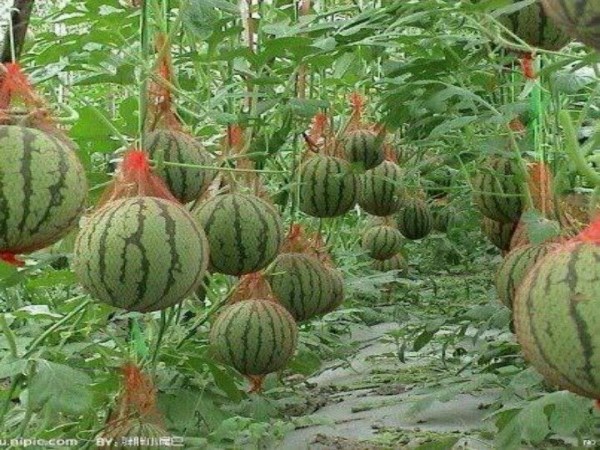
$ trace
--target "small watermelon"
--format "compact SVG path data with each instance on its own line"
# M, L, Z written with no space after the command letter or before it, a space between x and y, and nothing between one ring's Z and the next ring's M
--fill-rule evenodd
M165 129L159 129L146 134L145 141L146 149L152 159L161 159L166 162L186 164L207 167L213 164L212 159L203 146L192 137L180 131ZM170 190L177 199L184 203L196 200L207 188L216 175L216 171L212 169L162 165L157 172L165 181Z
M326 266L315 257L300 253L283 253L278 256L270 267L268 278L273 294L286 309L291 313L295 320L300 322L308 320L318 315L327 308L332 301L334 281L330 272Z
M374 269L381 272L398 271L402 274L406 273L408 269L408 265L405 259L402 254L398 253L391 258L384 260L375 260L372 265Z
M232 366L242 374L249 376L262 376L283 369L292 357L296 349L298 337L297 325L292 316L283 306L271 300L265 299L251 299L241 301L225 307L216 319L210 331L209 342L218 359L224 363Z
M344 277L340 271L332 267L326 267L331 279L330 291L330 295L327 303L321 311L318 312L321 314L326 314L338 308L344 302L345 296Z
M499 300L506 306L512 309L515 292L529 271L535 264L539 260L545 256L555 246L552 244L543 244L539 245L527 245L519 247L511 251L504 259L498 271L496 278L496 288Z
M335 157L315 155L309 158L300 168L301 187L300 192L300 210L311 216L320 218L335 217L345 214L355 205L357 196L357 178L348 162Z
M167 308L180 302L197 289L208 266L208 244L205 234L188 211L173 202L153 197L134 197L109 202L90 217L79 233L74 247L73 269L81 283L92 296L105 303L131 311L148 312Z
M600 29L598 26L598 19L600 16L600 2L597 0L540 0L547 15L569 35L594 48L600 51Z
M504 223L495 221L484 216L481 223L481 228L483 233L490 241L496 247L503 251L508 251L511 246L511 239L518 223Z
M403 243L403 238L401 233L397 229L390 226L383 225L369 229L363 236L361 244L363 248L371 258L382 260L390 258L398 253L402 249Z
M354 164L360 164L364 170L372 169L380 164L384 161L384 148L382 140L374 131L362 128L357 128L346 133L344 140L344 152L346 160Z
M413 198L406 201L404 205L396 216L399 229L402 235L408 239L417 240L424 238L431 232L433 219L430 208L426 202L418 198Z
M75 226L84 210L87 196L87 183L84 169L73 150L64 141L37 129L11 125L0 127L0 252L15 253L26 253L46 247L61 239Z
M505 223L517 221L522 213L524 202L522 187L518 174L518 163L511 158L503 157L492 157L484 161L481 168L473 180L473 201L478 210L485 216L495 221Z
M282 244L284 233L282 220L276 210L269 204L263 200L253 195L238 193L231 193L217 196L198 206L193 212L206 232L210 246L210 270L224 274L238 276L259 271L273 261L277 255Z
M373 169L366 171L360 178L360 183L358 195L358 203L362 209L371 214L377 216L388 216L397 213L401 207L404 194L404 188L402 184L402 171L398 165L391 161L385 161Z

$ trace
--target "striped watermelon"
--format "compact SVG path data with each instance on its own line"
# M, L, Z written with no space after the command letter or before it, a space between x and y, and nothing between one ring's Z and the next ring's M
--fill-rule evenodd
M517 337L526 357L541 374L551 383L593 399L600 399L600 358L594 350L600 343L597 328L600 318L600 246L598 238L593 241L577 239L552 251L536 264L519 287L514 300L514 318Z
M402 234L397 229L390 226L383 225L369 229L363 236L361 244L363 248L371 258L382 260L390 258L398 253L402 249L403 241Z
M210 270L236 276L256 272L265 267L273 261L279 252L283 239L284 232L282 220L276 210L269 204L263 200L253 195L238 193L232 193L217 196L200 205L193 212L206 232L210 246Z
M600 51L600 28L598 25L598 20L600 12L600 2L597 0L540 0L543 6L547 15L569 35L594 48Z
M433 219L430 209L427 203L418 198L412 198L407 200L396 217L397 219L398 227L402 235L408 239L415 240L421 239L425 237L431 232Z
M179 131L166 129L158 129L147 134L145 138L146 149L153 160L161 159L166 162L178 163L202 166L208 166L212 165L211 157L201 144L185 133ZM193 168L173 166L161 166L156 173L162 177L175 197L184 203L196 200L207 188L216 175L215 171L211 169Z
M153 197L136 197L111 201L89 218L79 233L74 247L73 269L81 283L92 296L105 303L131 311L146 312L163 309L177 304L195 291L200 284L208 263L208 245L204 232L186 210L173 202Z
M500 22L522 40L531 46L549 50L559 50L569 43L571 39L567 34L548 18L539 2L535 2L532 4L528 5L509 15L504 15L499 18ZM517 3L522 2L522 0L513 0L513 3ZM575 3L575 0L565 0L567 1Z
M382 139L373 131L368 129L358 128L346 133L344 140L344 150L345 158L350 162L356 164L360 164L365 171L371 169L382 163L384 159L384 149Z
M521 214L524 204L522 185L519 178L518 163L512 159L503 157L491 157L485 161L473 180L473 200L476 207L483 215L498 222L508 223L517 221Z
M398 271L402 274L406 273L408 269L408 265L405 259L402 254L399 253L394 256L386 260L374 260L372 267L376 270L381 272Z
M292 316L284 307L273 301L264 299L250 299L241 301L225 307L216 319L211 329L209 337L210 345L219 360L226 364L230 365L244 375L251 376L260 376L283 369L292 357L297 346L298 332L297 326Z
M357 178L354 174L350 165L347 161L334 157L315 155L306 161L300 168L301 187L300 192L300 210L311 216L321 218L340 216L349 211L356 203L357 191Z
M326 314L336 309L341 306L345 298L345 294L344 279L342 273L338 270L332 267L325 267L329 274L331 282L330 289L330 295L327 303L322 310L319 311L319 314Z
M506 306L512 309L513 302L515 293L518 287L534 264L548 253L555 246L551 244L543 244L539 245L528 245L519 247L509 253L504 259L497 273L496 280L496 288L499 300Z
M404 189L402 183L402 171L398 165L391 161L384 161L383 163L361 175L358 196L358 203L362 209L370 214L383 217L391 215L399 211L404 194Z
M278 256L270 267L268 278L273 294L279 301L292 315L297 322L306 321L316 316L327 308L333 297L332 286L334 281L330 272L326 266L315 257L300 253L283 253Z
M481 227L483 233L490 241L496 247L503 251L509 251L511 244L511 239L517 226L517 223L505 223L497 222L484 216L482 220Z
M438 199L433 202L432 205L433 230L437 231L441 233L446 233L451 226L456 212L453 207L449 206L447 202L443 199Z
M0 127L0 252L15 253L31 252L53 244L69 232L77 223L84 209L87 196L87 183L83 167L70 147L64 141L37 129L9 125Z

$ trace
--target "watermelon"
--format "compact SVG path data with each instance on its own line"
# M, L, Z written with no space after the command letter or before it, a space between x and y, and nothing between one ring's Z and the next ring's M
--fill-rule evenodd
M210 155L199 142L187 134L180 131L165 129L158 129L147 134L145 138L145 146L151 158L155 160L160 159L166 162L187 164L201 166L211 166L212 162ZM196 200L206 190L216 174L215 170L209 169L162 165L158 168L157 172L165 181L170 190L177 199L184 203Z
M354 164L359 164L365 170L371 169L382 163L384 159L384 149L382 139L372 130L361 128L357 128L346 133L344 140L344 153L346 160Z
M217 196L198 206L193 212L206 232L210 246L210 270L224 274L238 276L259 271L273 261L279 252L283 240L284 232L282 220L276 210L268 203L253 195L238 193L231 193Z
M496 288L499 300L506 306L512 309L512 306L516 290L527 274L530 269L553 248L553 244L542 244L540 245L527 245L519 247L511 251L504 259L497 273L496 280Z
M456 213L453 208L446 203L443 199L434 201L432 205L432 217L433 221L432 224L433 230L443 233L447 232L451 225L454 217Z
M457 171L447 166L441 166L427 173L424 178L425 188L429 197L435 199L443 198L447 196L452 184Z
M331 273L323 263L313 256L300 253L283 253L278 256L270 267L268 278L273 294L286 309L291 313L295 320L299 322L309 320L328 308L334 296L333 289L334 280Z
M515 230L517 227L517 223L506 223L498 222L488 218L484 217L481 224L481 228L483 233L490 241L496 247L503 251L508 251L511 247L511 239Z
M390 258L396 254L402 249L403 241L402 234L394 227L382 225L377 227L372 228L367 231L362 238L362 247L371 258L382 260Z
M395 214L401 207L404 194L404 189L402 184L402 171L398 165L391 161L385 161L373 169L366 171L360 178L360 183L358 195L358 203L362 209L370 214L383 217Z
M427 203L418 198L412 198L406 201L397 216L398 227L402 235L408 239L415 240L421 239L425 237L431 232L433 219L430 209Z
M331 284L330 286L331 290L331 294L328 298L328 302L321 311L318 312L321 314L325 314L330 312L341 306L345 298L345 294L344 279L342 273L338 270L332 267L325 267L330 276Z
M84 210L87 196L87 183L84 170L76 155L65 141L37 129L10 125L0 127L0 252L14 254L34 251L48 246L61 239L75 226Z
M517 221L520 217L524 204L522 185L519 179L518 163L511 158L501 157L492 157L484 161L482 167L473 180L473 201L477 209L485 216L495 221L505 223Z
M551 383L593 399L600 399L600 357L593 352L600 343L596 332L600 317L600 245L598 240L590 241L576 239L550 252L535 265L517 290L514 302L514 318L517 337L526 358Z
M383 272L396 271L400 271L400 273L405 273L408 269L408 265L405 259L402 254L398 253L391 258L384 260L375 260L371 266L377 271Z
M571 39L567 34L552 21L548 19L540 2L535 2L510 14L501 16L498 20L513 33L522 40L531 46L554 51L559 50L569 43ZM513 3L522 3L522 0L513 0ZM573 3L577 2L574 0L565 0Z
M356 204L357 190L357 178L348 162L335 157L315 155L308 159L300 168L301 187L300 192L300 210L311 216L321 218L334 217L342 215L349 211Z
M600 12L600 3L596 0L540 0L547 15L569 35L594 48L600 51L600 29L598 26L598 15Z
M208 243L204 232L189 213L182 207L172 202L154 197L132 197L109 202L90 217L80 231L74 246L73 269L80 282L91 295L104 303L131 311L146 312L163 309L179 303L198 288L208 264Z
M226 306L218 316L210 330L209 338L210 346L219 360L224 363L232 366L241 373L248 376L260 376L283 369L292 357L297 346L298 332L297 326L291 314L281 305L271 300L265 299L248 299Z

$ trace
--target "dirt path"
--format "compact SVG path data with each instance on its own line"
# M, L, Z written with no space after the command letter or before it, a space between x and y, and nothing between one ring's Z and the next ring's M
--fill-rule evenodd
M493 392L484 392L471 395L460 394L445 403L435 402L422 412L412 413L416 393L424 381L445 375L432 370L432 357L407 353L407 362L403 363L397 358L397 346L387 333L398 328L397 323L384 323L371 327L357 326L347 339L359 343L360 350L347 361L333 361L319 374L307 380L313 394L324 397L323 405L312 414L305 417L278 447L285 450L326 449L387 449L416 448L428 442L434 449L466 448L475 450L492 448L491 443L481 438L478 433L490 427L481 421L487 413L483 406L495 397Z

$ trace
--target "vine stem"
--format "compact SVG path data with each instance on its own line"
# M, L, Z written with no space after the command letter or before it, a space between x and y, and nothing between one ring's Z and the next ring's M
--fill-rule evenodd
M0 314L0 328L5 336L7 340L12 357L18 358L18 352L14 333L12 331L8 325L6 318L6 314Z
M23 358L29 357L46 338L53 333L65 323L69 321L73 317L77 315L91 303L90 298L79 305L66 315L60 320L50 327L43 333L34 340L28 349L23 356ZM85 296L75 297L78 298L82 298Z
M600 187L600 174L595 171L592 167L588 165L584 157L580 151L576 132L569 114L567 110L562 110L559 114L561 124L563 128L565 137L565 149L570 159L575 166L580 175L585 178L596 187Z

